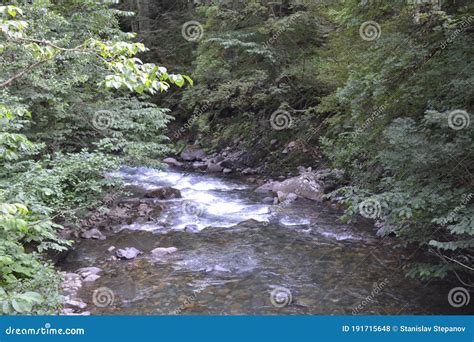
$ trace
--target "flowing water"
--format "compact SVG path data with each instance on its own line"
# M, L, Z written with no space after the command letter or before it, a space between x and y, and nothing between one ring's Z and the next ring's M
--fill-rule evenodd
M64 270L73 271L80 267L96 266L104 269L101 278L82 287L78 295L88 303L88 309L92 314L123 315L215 314L220 315L255 314L274 315L301 314L438 314L459 313L448 304L447 297L450 287L445 284L416 281L405 277L407 260L411 253L396 246L392 238L381 239L375 236L373 227L361 225L344 225L339 220L341 213L326 204L298 199L293 204L275 205L262 204L263 195L253 192L254 186L240 180L178 171L161 171L143 168L125 168L118 174L130 185L147 189L169 186L180 189L183 199L149 200L166 208L150 223L133 222L129 225L110 227L106 240L81 240L63 263ZM127 261L113 259L114 252L107 249L112 246L117 248L134 247L144 252L135 259ZM176 247L178 251L159 259L151 257L150 251L158 247ZM103 305L94 305L93 296L106 288L113 297L113 302L109 300Z

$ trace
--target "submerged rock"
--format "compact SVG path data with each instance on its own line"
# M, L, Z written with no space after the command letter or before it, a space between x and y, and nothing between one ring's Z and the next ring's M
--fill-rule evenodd
M142 254L142 252L137 249L133 247L127 247L129 248L120 249L116 251L116 256L121 259L126 259L128 260L136 258L139 254Z

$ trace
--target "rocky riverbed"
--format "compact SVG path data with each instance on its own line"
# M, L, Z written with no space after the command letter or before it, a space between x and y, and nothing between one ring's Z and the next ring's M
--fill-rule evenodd
M440 293L449 293L446 284L426 283L406 278L404 269L408 264L410 251L403 252L390 237L379 238L371 224L346 225L338 221L341 213L319 197L334 175L330 172L314 172L304 167L299 174L284 180L269 181L248 176L243 178L224 172L220 174L172 169L165 171L143 168L124 168L113 176L123 177L131 195L115 199L108 214L97 221L97 228L91 224L61 264L66 276L64 287L66 298L65 314L338 314L422 314L455 313Z

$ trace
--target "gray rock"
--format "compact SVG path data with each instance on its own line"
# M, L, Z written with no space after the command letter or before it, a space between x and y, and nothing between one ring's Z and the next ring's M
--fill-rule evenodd
M98 229L94 228L95 229L92 229L82 232L80 236L81 238L88 239L105 240L106 238Z
M207 172L214 173L218 173L222 172L224 168L221 166L217 164L211 163L210 162L207 166Z
M318 201L322 201L321 196L323 192L323 185L315 178L315 174L307 172L299 176L290 178L280 182L269 182L257 188L255 191L261 193L272 192L276 194L280 192L279 199L281 201L285 199L288 194L292 193L300 197Z
M101 276L92 274L90 275L86 277L85 277L83 281L86 282L93 282L100 278L100 277Z
M183 163L182 163L178 161L174 158L168 157L170 158L166 158L162 161L165 163L172 166L179 167L183 166Z
M64 308L63 310L62 308L61 314L64 315L70 315L74 314L74 309L70 308Z
M193 168L195 169L202 170L202 171L206 170L207 166L208 165L204 162L194 162L192 165Z
M286 205L290 204L295 201L298 197L297 195L293 193L288 193L290 194L284 194L283 199L282 197L281 201L279 196L280 203L281 202ZM282 191L277 192L280 194L281 192Z
M312 173L308 173L297 177L290 178L282 182L276 183L273 187L273 191L276 192L280 191L287 194L293 193L301 197L316 201L321 201L321 196L323 192L323 188L322 184L317 181Z
M255 192L260 193L268 193L273 191L273 189L275 182L270 181L270 182L264 184L255 189Z
M139 254L142 254L142 252L137 249L133 247L127 247L129 248L120 249L116 251L116 256L121 259L126 259L128 260L136 258Z
M96 275L101 272L103 271L103 270L97 267L83 267L85 268L81 268L76 271L82 278L85 278L91 275Z
M232 173L232 169L228 168L224 168L223 171L224 174L228 174Z
M282 191L277 191L277 197L280 203L284 202L286 198L286 196L287 194Z
M160 258L165 256L176 252L177 250L178 249L174 247L170 247L168 248L156 248L151 251L152 256L156 258Z
M187 161L191 161L202 160L206 158L206 154L202 149L198 149L191 147L189 147L184 150L183 151L180 156L183 160Z
M80 275L75 273L66 273L64 277L65 281L73 281L77 279L80 279Z
M262 201L263 203L268 204L273 204L274 202L274 198L272 197L265 197Z
M83 309L87 307L87 304L79 300L74 300L70 299L65 302L65 305L80 308L78 309Z

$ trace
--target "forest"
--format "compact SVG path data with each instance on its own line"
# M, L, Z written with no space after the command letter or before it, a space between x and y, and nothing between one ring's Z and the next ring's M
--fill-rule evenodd
M35 314L340 314L459 313L467 306L474 284L474 151L473 146L474 72L474 3L469 0L220 0L16 0L0 2L0 314ZM449 289L461 289L461 306Z

